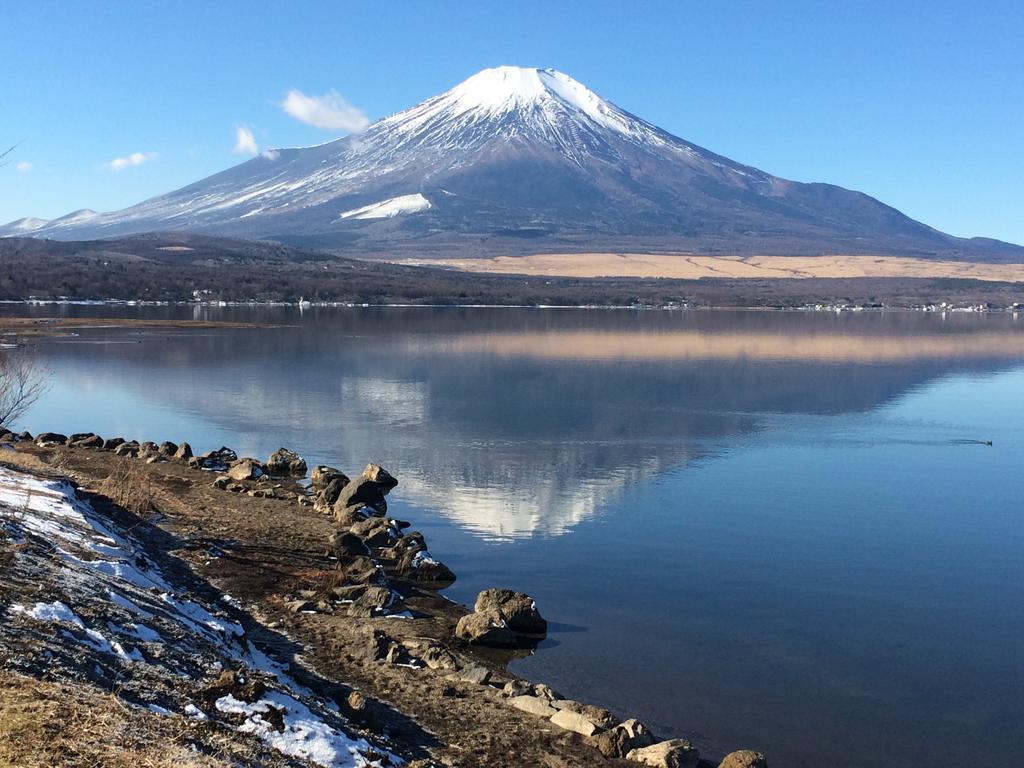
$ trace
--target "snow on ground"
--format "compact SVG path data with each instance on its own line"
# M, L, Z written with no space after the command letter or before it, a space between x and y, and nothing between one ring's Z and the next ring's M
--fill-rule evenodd
M0 528L7 539L20 543L14 564L0 575L0 642L8 647L32 649L24 658L45 659L49 667L35 670L38 675L78 676L118 688L121 696L136 706L169 715L177 713L192 719L212 718L216 712L204 712L189 698L188 683L200 687L228 667L241 670L265 683L266 691L258 701L246 704L229 695L217 700L217 710L224 715L244 715L222 721L242 733L251 734L279 752L328 768L380 766L382 753L363 739L350 737L335 705L294 680L285 667L250 642L243 625L247 618L231 601L218 597L205 601L196 595L195 585L177 586L162 572L144 546L110 520L105 520L66 482L42 479L0 467ZM146 690L129 691L120 687L125 679L145 680ZM263 719L273 706L280 718ZM34 596L30 601L18 595L19 589ZM401 763L393 755L386 755L391 764ZM280 731L273 722L284 722Z
M392 198L340 213L340 219L369 219L390 218L426 210L432 207L430 201L419 193Z

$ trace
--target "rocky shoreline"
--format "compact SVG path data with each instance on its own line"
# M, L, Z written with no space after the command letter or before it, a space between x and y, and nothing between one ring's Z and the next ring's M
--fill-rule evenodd
M501 587L480 592L471 612L439 595L457 576L428 550L424 537L409 522L389 517L387 498L400 481L380 465L370 464L355 478L329 465L310 468L298 453L282 448L264 460L242 456L225 447L195 455L189 443L139 441L82 434L0 432L0 463L23 472L69 478L87 498L97 499L136 519L152 540L173 535L174 550L148 552L141 559L173 557L248 611L249 634L281 633L302 648L301 658L324 679L314 691L340 685L350 688L340 701L341 712L371 736L376 733L385 748L367 748L365 765L415 764L419 766L640 765L667 768L754 768L768 765L762 754L745 749L708 762L686 738L658 738L638 719L621 719L603 707L567 699L543 684L518 678L507 671L507 662L545 637L547 623L531 596ZM259 675L235 665L219 672L235 678L202 680L203 691L213 685L221 695L206 694L204 717L218 719L227 696L264 727L267 720L249 712L269 695ZM74 672L37 662L21 667L40 678L74 679ZM9 669L18 649L2 647L14 641L0 635L0 658ZM270 744L288 730L286 716L268 736ZM0 612L32 611L13 599ZM396 722L406 717L431 733L427 740L417 728ZM284 690L307 709L317 707ZM124 669L116 677L134 676Z

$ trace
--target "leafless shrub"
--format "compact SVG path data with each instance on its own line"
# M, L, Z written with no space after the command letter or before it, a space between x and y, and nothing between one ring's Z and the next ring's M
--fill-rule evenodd
M31 357L23 353L0 352L0 427L9 428L10 424L22 416L48 389L49 383L45 370Z
M101 492L121 507L138 515L146 514L154 509L155 492L151 479L140 464L119 456L113 464L110 472L100 487Z

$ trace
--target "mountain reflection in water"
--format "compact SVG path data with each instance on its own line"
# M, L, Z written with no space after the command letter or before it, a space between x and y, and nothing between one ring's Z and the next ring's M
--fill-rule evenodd
M45 345L51 366L73 387L77 404L69 423L53 424L43 414L61 410L62 387L32 415L33 427L91 430L152 439L209 438L261 456L284 443L312 458L354 469L371 459L384 462L401 477L403 499L438 511L474 534L496 541L561 534L598 513L631 486L735 446L764 428L770 415L866 412L934 379L958 372L995 372L1024 359L1024 333L1013 315L941 317L908 313L613 312L609 311L411 308L332 310L205 308L197 311L203 319L249 319L286 324L267 330L137 332L112 329L83 330L79 341L141 340L142 344L85 345L58 340ZM198 435L153 434L145 411L104 408L120 391L160 411L189 415L200 426ZM119 308L117 313L176 316L191 310ZM97 312L97 308L64 308L64 312Z

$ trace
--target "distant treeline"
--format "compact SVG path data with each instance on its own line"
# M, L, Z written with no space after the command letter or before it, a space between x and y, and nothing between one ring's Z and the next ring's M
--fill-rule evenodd
M684 280L611 278L603 279L527 277L477 274L342 258L324 251L300 250L276 244L177 234L155 234L100 241L63 242L17 238L0 239L0 300L50 299L100 299L166 301L214 300L233 301L294 302L299 300L365 303L543 305L662 305L795 307L818 302L860 305L912 306L945 301L1006 307L1024 300L1024 288L1015 284L951 279L810 279Z

